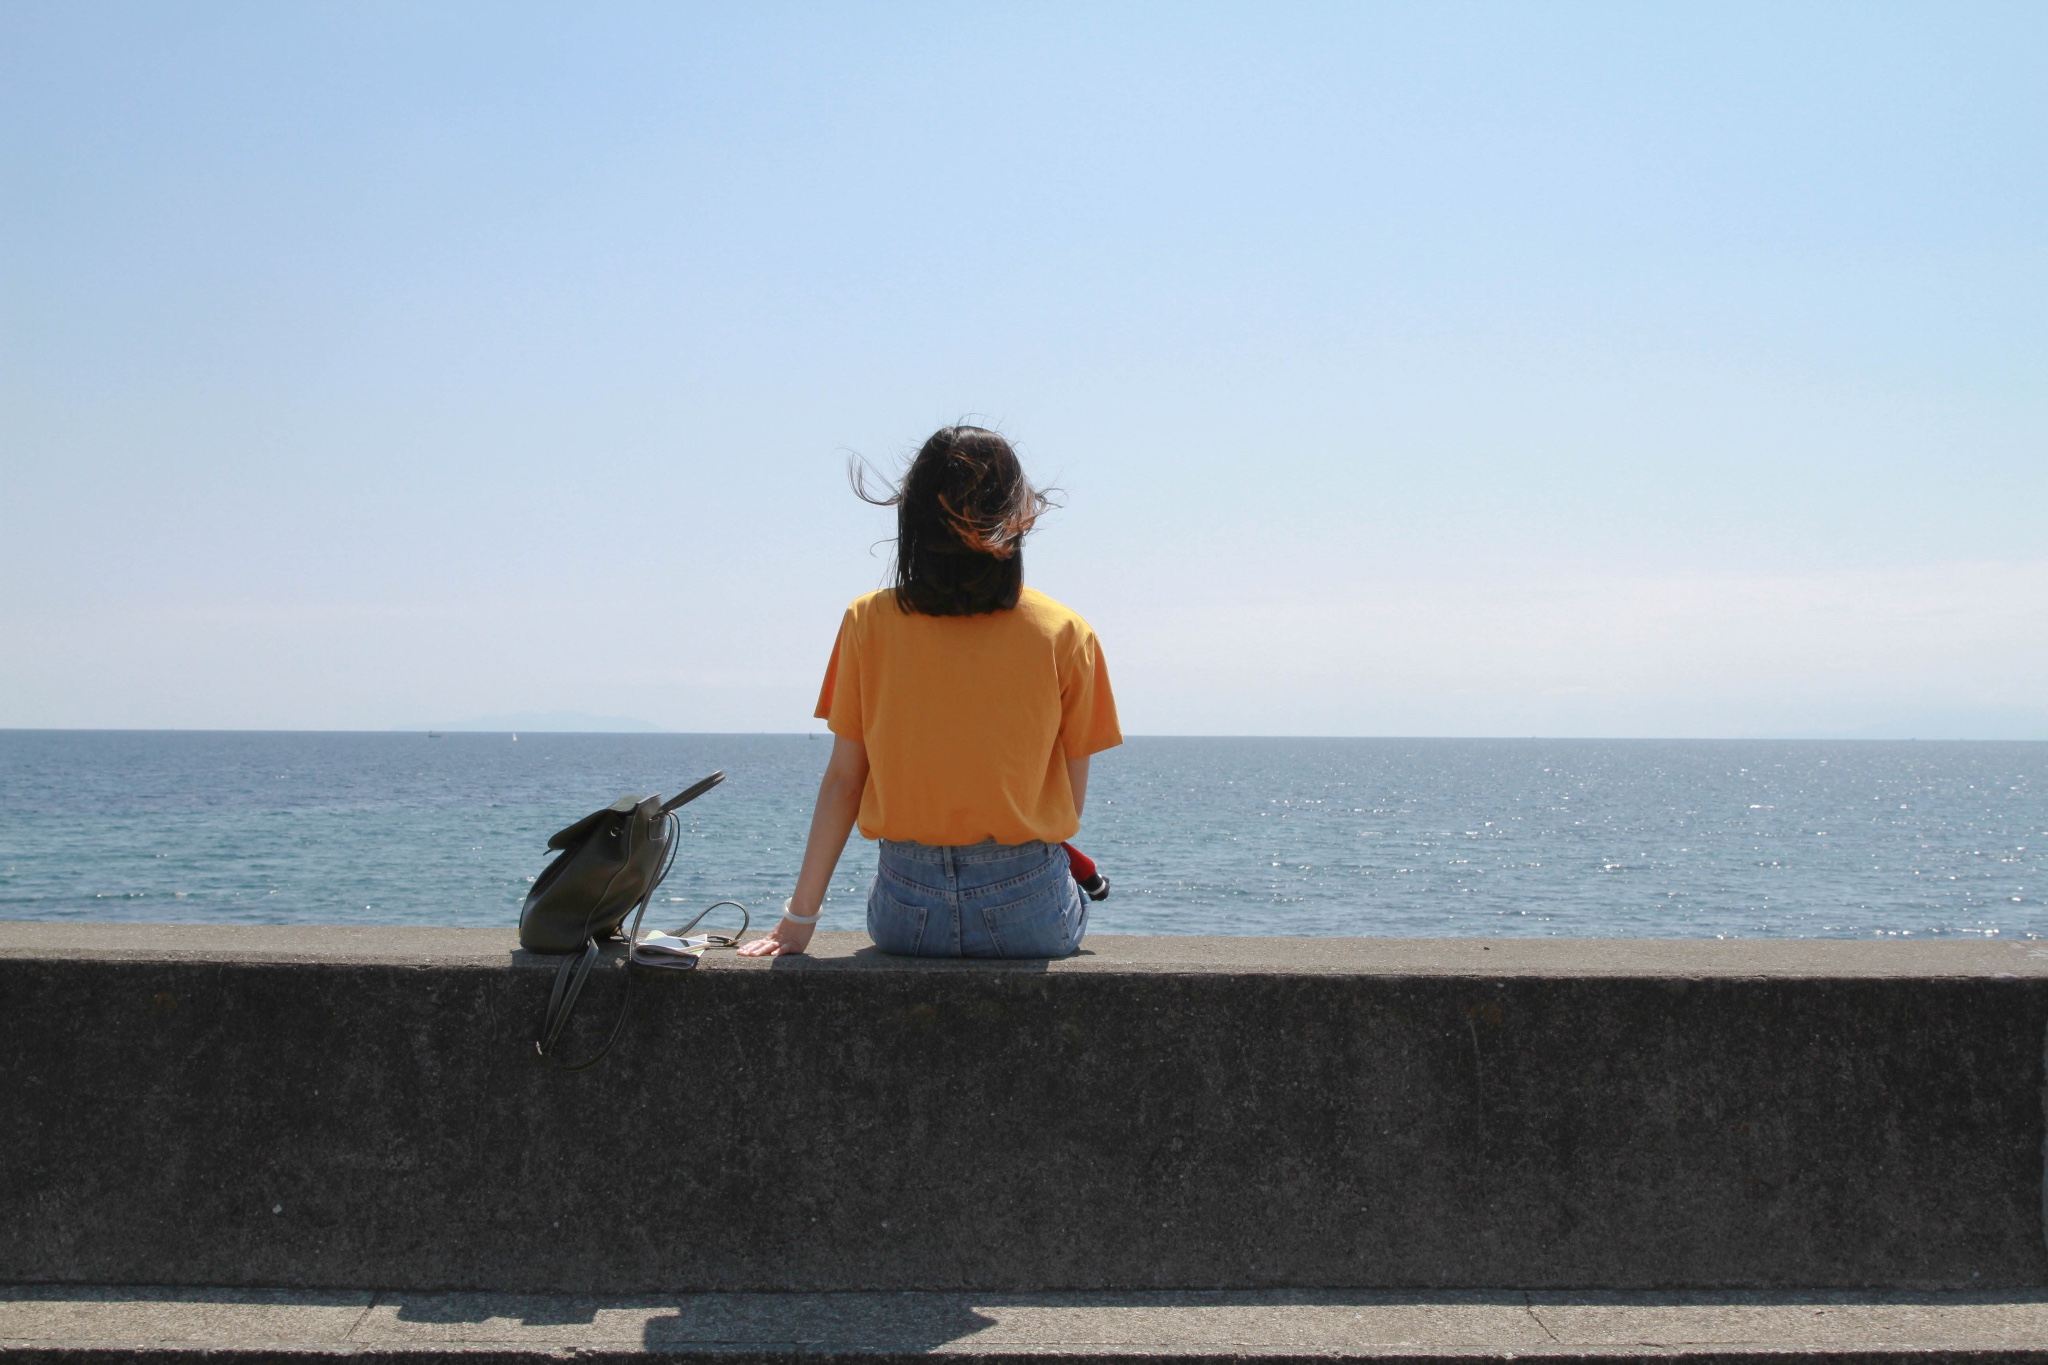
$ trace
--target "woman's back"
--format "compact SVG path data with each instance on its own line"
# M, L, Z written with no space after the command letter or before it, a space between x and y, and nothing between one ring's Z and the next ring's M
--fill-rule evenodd
M858 819L864 837L941 845L1064 841L1073 837L1079 824L1066 764L1121 742L1113 696L1095 633L1079 615L1040 592L1025 587L1011 609L968 616L934 616L900 610L893 589L867 594L848 607L815 712L838 736L865 744L870 768Z

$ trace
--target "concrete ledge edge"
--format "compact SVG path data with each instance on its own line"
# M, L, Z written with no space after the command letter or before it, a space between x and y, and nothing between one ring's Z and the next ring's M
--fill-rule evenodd
M936 1356L991 1361L1027 1356L1116 1360L1408 1360L1430 1356L1474 1360L1762 1359L1796 1355L1861 1360L2048 1360L2048 1293L1638 1293L1497 1291L1424 1294L1268 1291L1041 1294L868 1293L585 1296L462 1294L36 1285L0 1288L0 1353L12 1359L91 1360L163 1355L249 1358L318 1355L423 1360L640 1359L649 1355L714 1357L728 1365L750 1358L879 1362Z
M806 956L762 961L714 951L703 966L719 972L955 972L1047 974L1403 976L1738 978L1895 978L2048 979L2048 942L2028 940L1762 939L1728 940L1527 938L1453 939L1229 937L1162 935L1090 935L1080 955L1061 961L931 961L881 955L861 933L822 932ZM555 969L561 958L518 951L515 929L381 926L166 924L0 921L0 960L92 959L110 961L326 964Z

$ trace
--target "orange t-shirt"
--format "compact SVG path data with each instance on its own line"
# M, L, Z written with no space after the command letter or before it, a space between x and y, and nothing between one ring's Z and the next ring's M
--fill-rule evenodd
M974 616L930 616L900 611L890 590L856 598L845 615L815 711L835 735L865 744L870 771L858 815L864 837L943 845L1066 841L1079 830L1065 763L1117 745L1122 741L1106 666L1094 631L1078 614L1027 587L1015 609Z

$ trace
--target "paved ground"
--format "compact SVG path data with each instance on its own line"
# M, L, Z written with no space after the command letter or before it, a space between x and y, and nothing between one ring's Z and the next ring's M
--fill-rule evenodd
M0 1353L407 1354L827 1353L1112 1356L1453 1356L1503 1359L1521 1355L1631 1357L1705 1354L1950 1355L2011 1359L2048 1356L2048 1295L1764 1294L1463 1293L1442 1295L1270 1292L994 1295L904 1294L752 1294L600 1298L559 1296L0 1286Z

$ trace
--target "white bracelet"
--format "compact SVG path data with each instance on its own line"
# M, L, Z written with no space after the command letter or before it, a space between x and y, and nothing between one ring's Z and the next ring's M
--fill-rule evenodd
M782 919L802 925L815 925L822 916L822 906L817 914L808 917L796 915L792 912L793 898L786 900Z

